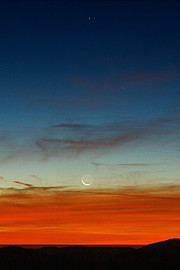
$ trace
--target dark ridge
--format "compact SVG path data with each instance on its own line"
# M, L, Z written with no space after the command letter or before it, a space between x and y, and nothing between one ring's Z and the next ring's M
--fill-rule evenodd
M171 239L163 241L150 244L145 246L139 249L142 251L156 251L165 252L165 251L169 252L170 250L174 252L176 249L180 250L180 239L176 238L172 238L174 239Z
M26 249L22 247L13 245L9 245L9 246L2 247L0 250L0 254L4 252L12 253L14 254L18 253L16 254L27 253L29 252L33 249Z
M53 246L51 247L43 247L38 249L37 252L41 253L50 254L56 254L61 252L61 249ZM64 249L63 247L62 249Z
M169 269L176 270L180 270L180 261L179 257L180 251L180 239L169 239L169 240L151 244L143 247L139 249L135 249L130 247L102 246L68 246L59 248L55 246L48 246L36 249L30 249L17 246L8 246L0 248L0 269L12 270L33 270L40 269L47 270L45 269L76 270L117 270L130 270L134 269L143 270L164 270Z
M3 249L6 250L4 249L13 250L23 250L25 249L19 246L13 245L9 245L2 248Z

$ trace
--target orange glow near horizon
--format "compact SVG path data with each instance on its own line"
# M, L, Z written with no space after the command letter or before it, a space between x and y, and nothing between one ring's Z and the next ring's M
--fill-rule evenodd
M85 192L81 191L50 191L27 189L19 192L5 193L0 195L0 244L54 244L59 245L68 244L117 245L141 245L176 237L180 236L180 219L179 215L180 209L180 189L176 187L170 189L164 188L152 190L125 189L118 192L114 191L106 191L102 192L94 191Z

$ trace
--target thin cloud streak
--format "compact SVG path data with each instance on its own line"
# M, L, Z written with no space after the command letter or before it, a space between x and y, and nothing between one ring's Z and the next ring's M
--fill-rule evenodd
M7 183L12 183L25 186L27 187L31 187L34 185L29 184L16 180L8 180L1 176L0 177L0 181L9 182ZM6 190L5 188L4 190Z
M161 144L166 135L166 143L171 142L176 143L180 130L180 118L178 112L176 115L172 116L157 118L144 122L139 122L131 119L117 123L111 124L91 125L79 123L61 123L53 125L36 133L35 130L32 134L32 138L29 137L26 144L20 145L16 145L16 137L14 140L13 145L11 142L11 148L7 144L6 151L0 161L1 164L5 164L16 159L25 158L32 160L37 159L42 161L46 161L51 158L62 157L69 158L73 158L80 155L88 153L103 154L113 148L123 146L127 144L132 146L139 143L144 144L142 143L150 144L159 143ZM160 135L162 136L160 141Z
M122 167L120 166L125 167L141 167L152 166L156 166L161 164L163 163L126 163L122 164L124 163L114 164L99 163L97 162L91 162L91 164L97 167L103 167L101 166L110 167Z
M11 181L14 183L19 185L23 185L28 187L32 187L33 185L25 183L18 181Z
M36 142L36 144L46 155L46 153L50 155L58 155L58 153L65 153L66 151L77 154L81 154L85 152L90 151L112 147L118 145L124 144L133 140L131 137L125 136L120 136L118 137L101 140L70 140L50 139L41 139Z
M77 124L70 124L64 123L66 124L53 125L52 128L66 128L70 129L68 128L73 129L79 129L80 130L91 126L87 125Z
M34 179L38 180L39 184L40 183L42 182L42 178L41 178L38 176L34 174L35 175L31 175Z
M127 123L127 125L124 123L120 123L112 125L102 125L98 126L78 124L71 124L65 123L52 126L51 128L56 130L54 138L46 137L38 139L35 143L36 147L40 150L44 156L45 160L51 157L55 157L62 156L70 154L73 155L80 155L84 153L95 151L103 151L117 146L121 146L131 142L137 142L140 140L141 142L152 143L156 140L157 142L157 136L166 134L172 135L177 133L177 129L175 125L179 123L179 118L177 117L172 118L169 117L165 118L158 118L145 123ZM66 133L69 139L64 138L58 139L58 129L62 130L65 132L63 136L66 137ZM69 128L72 132L72 136L68 130ZM71 140L71 136L73 137ZM61 135L62 138L62 132Z

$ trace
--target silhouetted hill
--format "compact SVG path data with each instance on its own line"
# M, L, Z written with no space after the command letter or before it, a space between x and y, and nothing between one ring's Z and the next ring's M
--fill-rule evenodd
M161 270L168 269L179 270L180 268L180 262L179 258L180 252L180 240L178 239L169 239L169 240L151 244L143 247L139 250L139 254L140 260L141 258L140 264L145 265L145 262L147 265L146 269L163 269Z
M42 253L47 254L59 254L61 252L60 248L54 247L44 247L39 249L36 251Z
M57 269L61 270L68 269L79 270L83 269L90 270L88 269L99 270L126 270L130 269L147 270L164 270L169 269L176 270L180 270L180 261L179 257L180 253L180 239L171 239L169 240L151 244L143 247L139 249L135 249L127 247L95 246L71 246L59 248L51 246L38 249L29 249L16 246L11 246L0 248L0 269L26 270L45 269L43 270L50 269L50 270Z
M155 243L150 244L145 246L141 248L142 251L151 252L158 252L162 253L167 252L178 250L180 251L180 239L174 238L175 239L170 239L168 240Z

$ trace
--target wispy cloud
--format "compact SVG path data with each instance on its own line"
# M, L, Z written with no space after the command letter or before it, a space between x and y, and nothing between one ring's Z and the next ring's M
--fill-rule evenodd
M139 141L149 143L153 143L159 139L159 135L168 135L169 141L172 134L177 134L177 125L175 125L179 123L179 118L159 118L151 120L148 122L140 122L124 123L101 125L89 125L74 123L64 123L51 126L55 131L53 137L46 137L37 139L35 143L36 147L41 151L45 158L49 158L55 156L72 154L70 155L78 155L82 154L86 152L99 151L103 151L118 146L118 147L127 144L131 142L137 142ZM146 164L137 164L121 164L124 166L149 166ZM58 138L60 133L61 137L62 138Z
M16 184L25 186L30 187L34 186L33 185L21 182L16 180L17 181L11 181Z
M160 164L158 163L159 164L155 163L124 163L112 164L102 163L96 162L92 162L91 164L97 167L105 166L106 167L143 167L152 166L156 166Z
M164 143L174 143L178 140L180 128L180 118L178 113L175 114L177 115L157 118L144 122L133 119L125 120L118 123L102 124L85 124L76 122L70 123L58 123L37 132L35 128L30 135L22 132L23 133L17 136L22 136L23 140L26 138L26 142L21 143L17 142L16 144L16 138L12 139L10 145L5 142L5 150L1 156L0 163L3 164L10 162L18 158L45 160L56 157L71 157L73 158L79 155L87 153L93 154L103 154L112 149L126 145L133 147L139 144L147 144ZM135 164L123 164L120 166L146 166L146 164ZM4 142L4 137L3 139L2 145ZM30 136L27 139L26 136Z
M71 123L73 124L69 123L63 123L65 124L61 124L53 125L52 128L61 128L74 129L78 129L79 130L91 127L93 126L83 124L79 124L75 123L76 124Z
M36 181L37 179L40 184L42 182L42 178L34 174L32 175L31 175Z
M41 151L44 154L45 158L61 156L65 155L79 155L88 152L95 151L104 150L108 148L111 148L118 145L122 145L129 142L133 140L134 139L130 136L121 136L117 137L114 137L105 139L81 140L72 140L52 139L40 139L36 141L36 145Z
M14 184L12 183L16 184L28 187L33 187L33 185L26 183L25 183L21 181L15 180L8 180L1 176L0 177L0 181L4 181L7 182L11 184Z

